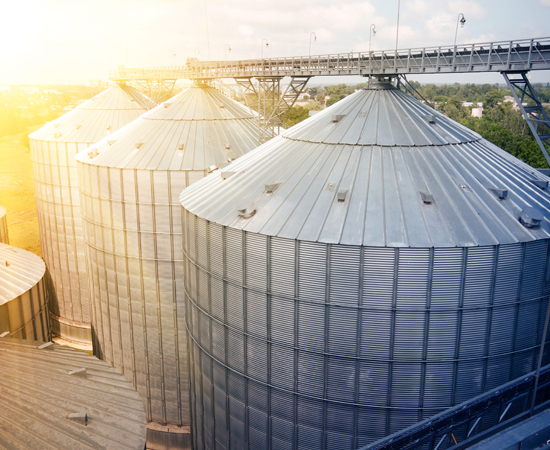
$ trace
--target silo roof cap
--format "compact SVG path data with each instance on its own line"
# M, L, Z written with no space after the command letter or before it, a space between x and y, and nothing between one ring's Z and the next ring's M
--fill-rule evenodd
M258 142L257 113L226 96L211 86L201 83L196 84L143 115L139 119L78 154L76 159L81 162L101 166L129 169L164 170L188 170L205 171L211 166L222 167L231 161L256 147Z
M318 114L311 117L232 163L223 170L236 173L224 180L216 172L186 188L180 198L182 205L193 214L215 223L266 235L317 242L384 247L463 247L523 242L550 238L550 191L531 180L549 180L546 176L437 111L389 85L378 84L373 87L358 91ZM539 225L527 229L520 222L521 211L527 206L538 207L544 216ZM239 215L236 206L243 197L253 199L256 210L254 215L246 219ZM276 191L268 194L264 186L274 180L281 184ZM494 186L507 191L507 195L498 196L491 190ZM334 115L345 117L333 122Z
M41 258L34 254L25 250L5 244L0 243L0 305L8 302L18 297L31 289L44 277L45 271L45 263Z
M116 85L109 88L87 101L75 107L74 109L29 135L31 140L75 143L94 143L134 120L153 106L153 102L145 96L133 88L125 85Z

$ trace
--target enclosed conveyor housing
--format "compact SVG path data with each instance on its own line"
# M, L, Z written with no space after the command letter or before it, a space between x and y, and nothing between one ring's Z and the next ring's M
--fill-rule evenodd
M131 87L116 84L30 135L30 144L42 253L52 280L53 289L50 307L53 334L68 343L91 349L90 302L82 233L75 154L134 120L152 106L151 101Z
M215 172L186 189L181 195L187 323L190 341L192 434L197 449L232 448L355 449L533 370L536 364L550 288L549 278L550 196L547 177L464 127L385 82L376 82L304 121L224 168L227 177Z
M0 448L24 450L144 450L146 438L146 420L142 402L129 381L106 363L81 351L47 342L0 338Z
M0 243L9 244L9 236L8 232L7 219L6 210L4 207L0 206Z
M183 189L213 170L222 171L224 166L257 146L257 114L205 84L198 83L144 115L134 122L77 155L84 233L88 257L93 313L94 348L101 357L115 366L131 379L146 403L147 418L149 422L149 446L173 440L174 448L181 448L189 438L188 374L181 244L181 210L179 195Z
M50 336L49 320L47 307L48 295L45 278L46 268L43 260L31 252L5 244L0 243L0 336L8 336L22 339L41 340L49 340Z

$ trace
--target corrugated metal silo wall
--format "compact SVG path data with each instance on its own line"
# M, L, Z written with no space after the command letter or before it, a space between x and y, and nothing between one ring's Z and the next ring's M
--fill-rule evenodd
M7 217L3 208L0 208L0 243L9 244L9 238L7 222Z
M90 323L89 289L86 270L84 245L82 231L78 185L75 156L80 151L86 148L89 144L62 143L31 140L30 145L33 168L42 254L52 278L53 288L49 307L53 315L80 323L75 326L65 326L62 319L52 321L52 332L77 341L90 341L90 329L84 325Z
M187 185L205 176L204 171L177 171L118 169L78 163L87 258L89 263L95 347L100 357L121 371L131 380L146 403L147 421L182 426L189 425L189 404L188 365L183 278L183 263L181 253L181 219L179 195Z
M190 359L192 427L196 449L233 448L354 449L403 428L530 371L535 367L537 347L542 332L548 287L548 240L508 245L465 248L381 248L332 245L284 239L248 233L210 223L183 210L183 239Z
M20 339L39 341L50 341L50 333L49 320L47 306L47 292L45 286L45 280L43 277L39 282L28 291L8 302L0 305L0 333L9 332L9 336Z

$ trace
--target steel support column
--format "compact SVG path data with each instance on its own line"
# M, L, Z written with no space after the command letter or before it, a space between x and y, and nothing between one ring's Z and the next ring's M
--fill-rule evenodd
M546 112L527 77L528 71L520 71L518 72L501 72L505 79L513 95L515 100L530 128L550 167L550 158L545 145L550 147L550 120ZM524 106L523 103L526 97L534 102L535 106Z

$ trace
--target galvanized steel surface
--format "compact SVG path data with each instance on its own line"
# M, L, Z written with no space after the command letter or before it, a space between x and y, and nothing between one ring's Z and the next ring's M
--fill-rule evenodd
M116 168L145 170L206 171L212 164L221 167L227 165L228 161L243 155L258 145L257 136L257 114L213 88L205 84L196 83L191 87L143 115L130 126L124 128L79 154L78 160L95 165Z
M47 292L44 278L46 269L45 265L42 259L30 252L5 244L0 243L0 335L7 332L9 336L22 339L43 340L49 339L50 335L47 307Z
M550 287L549 193L529 180L547 178L464 128L394 89L378 85L374 89L358 92L253 151L224 169L225 177L217 171L182 192L185 286L191 365L191 401L194 441L197 449L232 448L355 449L495 387L534 369ZM519 223L519 212L530 205L542 209L543 226L527 229ZM502 200L490 188L508 188L508 195Z
M467 248L391 248L329 244L271 237L214 224L184 211L185 283L191 358L191 398L194 440L197 449L234 448L355 449L535 369L549 287L548 240Z
M233 175L225 178L217 171L183 192L181 198L183 206L193 213L210 221L247 231L285 238L351 245L402 247L443 247L491 245L530 241L550 237L550 192L536 185L532 180L548 181L548 177L528 166L459 124L388 85L381 84L372 89L359 91L275 138L224 169ZM524 228L519 221L520 212L527 207L538 207L544 216L542 226L531 229ZM237 209L243 202L256 211L251 219L243 219ZM507 198L499 199L489 188L508 189ZM428 204L423 201L421 192L432 193L434 201ZM281 183L272 193L266 191L266 184ZM430 123L426 116L435 116L435 123ZM338 201L338 193L344 194L344 201Z
M121 370L131 380L146 403L147 421L165 425L189 426L187 347L181 247L181 219L179 195L185 187L205 176L209 166L226 164L230 156L238 157L256 146L257 128L255 114L206 85L196 85L146 114L133 123L78 155L77 165L93 307L92 321L96 340L95 346L101 357Z
M123 376L107 364L86 353L53 344L44 346L44 342L23 341L2 337L0 344L0 449L55 450L100 450L145 449L146 422L142 403L137 393ZM68 415L77 415L81 418L70 419Z
M34 175L42 253L52 279L54 295L50 303L53 320L52 324L54 332L69 340L91 344L89 295L82 234L75 156L78 152L132 121L148 109L150 103L142 94L126 86L116 86L110 88L29 136Z
M8 232L7 221L6 210L1 205L0 207L0 243L9 244L9 236Z

